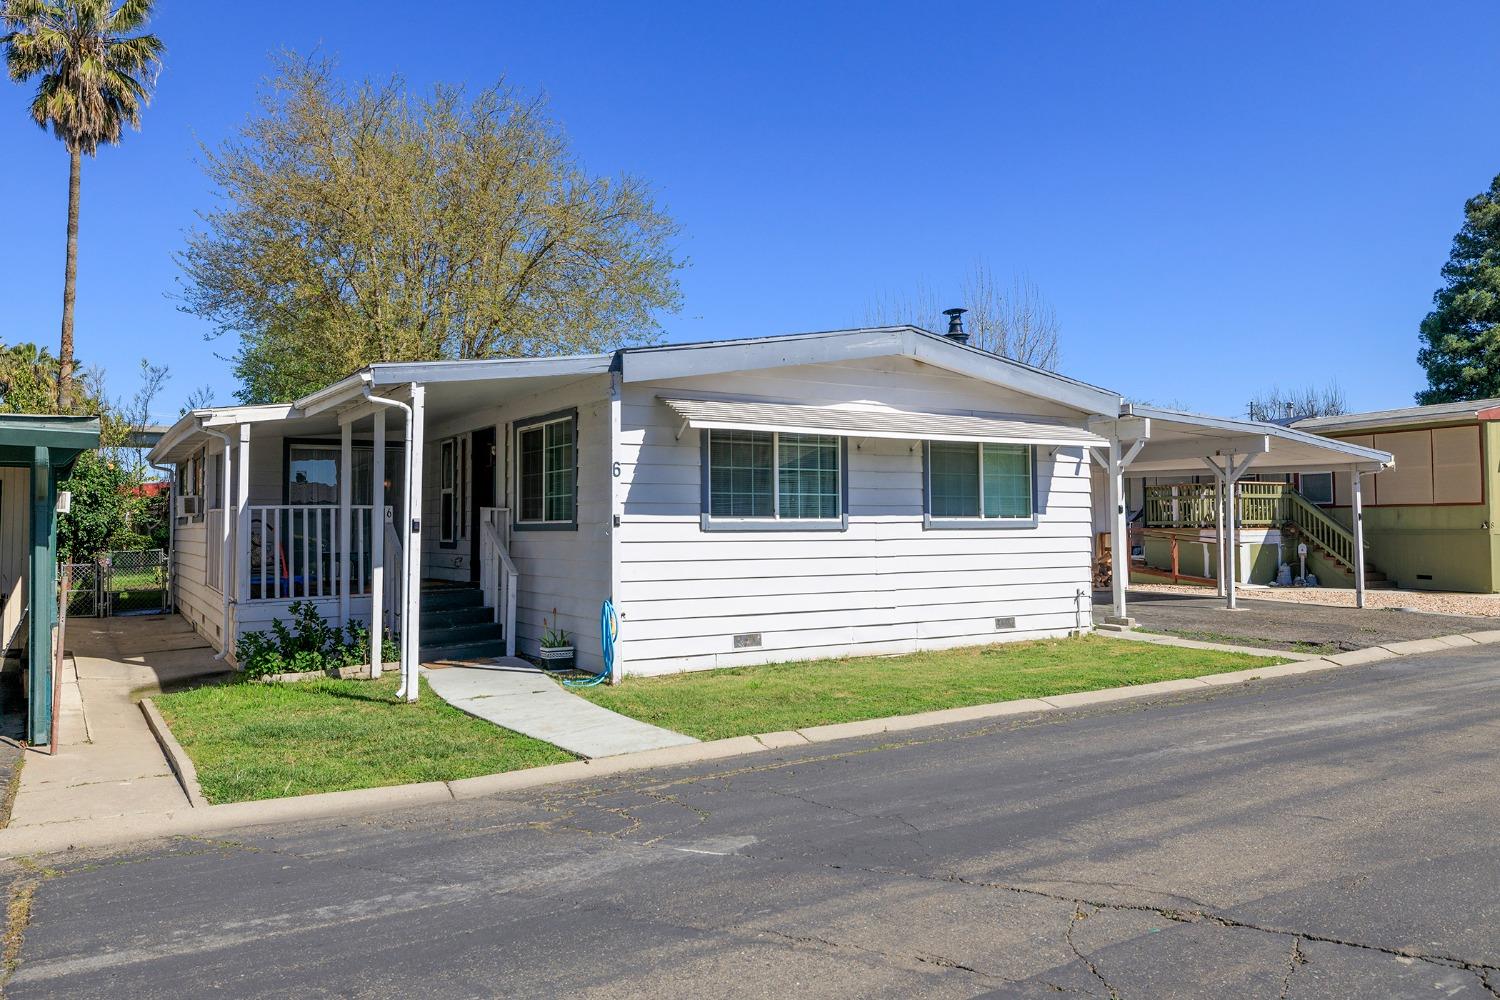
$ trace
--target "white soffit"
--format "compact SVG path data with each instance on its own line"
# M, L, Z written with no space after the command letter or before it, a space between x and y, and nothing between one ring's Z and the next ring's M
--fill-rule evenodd
M1080 426L1038 418L914 412L879 406L846 404L821 406L729 398L690 398L664 395L658 397L689 426L698 429L730 429L830 435L851 437L1004 443L1080 447L1104 445L1108 441Z

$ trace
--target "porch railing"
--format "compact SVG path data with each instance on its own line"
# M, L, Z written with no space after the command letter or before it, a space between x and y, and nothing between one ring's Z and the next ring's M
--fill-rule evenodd
M1236 488L1236 504L1239 525L1255 527L1292 526L1301 534L1351 571L1354 566L1355 541L1352 532L1295 490L1290 484L1252 481L1239 483ZM1145 525L1149 528L1206 528L1216 523L1216 486L1212 484L1180 484L1147 486L1145 492Z
M1149 486L1145 490L1145 527L1162 528L1204 528L1214 526L1217 521L1217 488L1215 484L1185 483ZM1240 482L1236 487L1237 522L1243 526L1264 527L1281 525L1290 519L1290 506L1295 492L1289 483L1253 482Z
M481 584L485 605L494 609L494 621L502 623L507 656L515 656L515 631L518 579L518 571L509 553L508 527L510 522L507 508L481 507Z
M366 596L370 593L372 505L359 505L351 508L349 553L340 552L339 507L331 505L250 505L248 543L240 549L249 567L250 601L340 597L342 563L349 560L349 596Z

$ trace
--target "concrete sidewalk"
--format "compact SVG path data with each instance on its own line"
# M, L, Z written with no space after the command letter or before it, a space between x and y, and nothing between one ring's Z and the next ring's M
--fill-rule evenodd
M623 716L574 695L527 662L517 659L499 659L489 663L424 669L424 675L432 691L462 711L514 731L537 738L589 759L697 743L694 738Z
M133 618L71 619L65 639L71 655L65 660L59 693L59 745L54 755L28 751L10 821L13 828L159 813L189 806L131 692L175 681L224 672L225 666L180 617L173 615Z

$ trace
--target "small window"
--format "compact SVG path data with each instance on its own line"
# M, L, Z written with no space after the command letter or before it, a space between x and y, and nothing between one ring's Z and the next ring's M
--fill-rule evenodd
M576 411L563 416L543 418L517 427L518 501L517 526L569 528L576 527L577 500L576 495Z
M1300 484L1299 491L1304 498L1315 505L1330 505L1334 502L1333 487L1333 476L1331 472L1321 472L1319 473L1304 473L1300 475Z
M439 536L440 544L451 547L455 541L455 530L456 512L455 508L456 460L457 443L454 438L440 442L439 480Z
M294 444L288 447L287 502L293 505L332 505L339 503L339 469L340 445Z
M967 521L981 525L1034 524L1033 447L1028 445L955 442L927 442L927 512L929 525L955 526Z
M792 527L791 522L824 528L843 526L842 466L844 461L842 440L836 436L736 430L708 430L705 459L705 527L752 527L755 521L778 528Z

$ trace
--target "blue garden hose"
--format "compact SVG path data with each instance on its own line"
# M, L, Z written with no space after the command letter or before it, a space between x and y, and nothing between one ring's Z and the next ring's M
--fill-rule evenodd
M583 687L594 686L609 680L612 674L615 655L615 644L618 633L618 619L612 602L606 598L602 605L600 623L601 637L602 669L600 673L583 678L563 679L562 684L572 687Z

